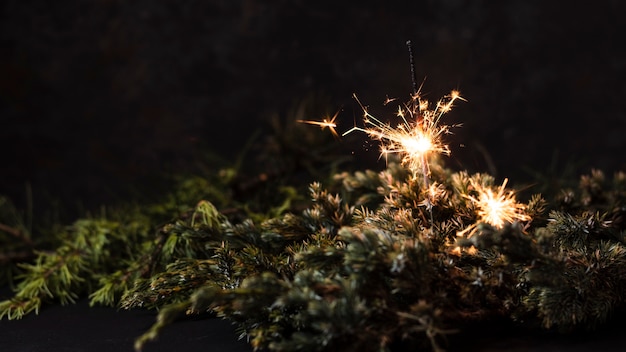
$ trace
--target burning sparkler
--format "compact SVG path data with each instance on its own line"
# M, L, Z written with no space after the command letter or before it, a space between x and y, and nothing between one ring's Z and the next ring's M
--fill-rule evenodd
M354 127L343 134L344 136L354 131L361 131L373 138L381 141L381 157L391 154L398 154L402 156L401 163L409 169L415 178L421 171L426 178L430 173L427 157L432 153L450 155L450 149L442 140L443 135L451 133L450 128L454 126L439 124L441 117L451 109L455 100L464 100L458 91L453 91L437 103L434 109L429 109L429 101L422 100L418 91L407 104L399 105L397 115L402 122L395 127L378 119L368 112L367 108L354 96L364 112L364 122L366 127Z
M524 213L525 209L525 205L517 202L513 191L506 191L506 185L509 179L505 179L500 187L498 187L496 192L491 188L486 187L472 180L472 184L479 196L464 196L476 205L479 222L483 222L491 225L498 229L502 228L505 224L512 223L516 221L529 221L531 217ZM476 231L476 224L475 224L456 234L461 237L467 233L471 236Z
M371 137L381 141L381 156L387 157L388 154L395 153L402 155L401 161L413 174L414 179L420 171L424 178L424 187L429 188L428 178L430 171L427 158L430 154L435 153L449 155L451 150L442 141L442 135L450 133L451 126L439 124L441 117L451 109L455 100L459 99L465 101L460 95L459 91L454 90L448 95L439 100L434 109L429 109L429 102L421 99L421 85L418 89L411 41L407 41L412 82L412 93L411 100L407 103L398 107L397 115L403 121L395 128L379 120L369 113L362 103L354 96L364 112L364 122L366 127L354 127L342 135L357 131L365 132ZM384 105L395 100L387 98Z
M413 89L410 101L398 107L397 116L402 120L395 128L390 123L385 123L373 116L354 94L354 98L362 108L365 127L355 126L343 134L344 136L354 131L360 131L366 133L372 138L381 141L381 157L391 154L401 154L401 164L409 169L413 175L414 180L421 171L423 178L423 188L429 191L425 203L430 213L431 227L433 223L432 205L429 180L430 172L428 157L432 154L450 154L450 149L442 140L443 135L451 133L450 128L454 126L440 124L441 117L451 110L456 99L467 101L460 96L460 91L454 90L436 103L435 107L431 109L428 101L421 98L421 87L417 87L411 41L406 41L408 46ZM387 97L385 105L395 100Z
M450 154L450 149L442 140L443 135L451 133L450 128L454 126L439 124L440 120L445 113L451 110L455 99L465 100L458 91L453 91L448 95L444 96L436 105L435 109L430 109L428 101L421 99L418 89L409 102L398 107L397 115L403 123L398 124L395 128L373 116L354 94L354 97L361 107L364 113L364 122L367 128L355 126L343 134L344 136L354 131L360 131L366 133L372 138L381 141L381 155L387 159L388 154L398 154L402 156L401 163L411 171L415 180L421 171L423 178L423 185L424 189L430 190L429 180L430 170L428 159L431 154ZM430 214L431 227L434 222L433 217L430 191L424 203Z

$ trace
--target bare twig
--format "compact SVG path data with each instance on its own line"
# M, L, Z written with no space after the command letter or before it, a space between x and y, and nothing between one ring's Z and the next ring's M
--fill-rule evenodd
M33 246L33 242L32 241L28 236L27 234L20 230L10 226L0 223L0 231L3 231L9 234L25 243L25 244L29 246Z

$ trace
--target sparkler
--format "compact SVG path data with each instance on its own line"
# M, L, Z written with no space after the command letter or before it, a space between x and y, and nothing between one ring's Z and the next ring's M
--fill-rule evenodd
M389 124L384 123L371 115L357 97L353 95L361 107L364 113L365 128L356 126L342 135L357 131L367 133L370 137L381 141L381 156L387 157L388 154L395 153L402 155L401 163L413 173L414 179L420 171L424 177L424 185L427 190L429 186L428 177L430 173L427 157L432 153L450 155L450 149L441 140L442 135L450 133L450 128L455 126L443 125L439 124L441 117L451 109L455 100L459 99L465 101L455 89L448 95L439 100L434 109L429 109L429 102L421 99L421 85L418 89L411 41L407 41L413 89L411 99L408 103L398 107L397 115L403 122L394 128ZM395 100L387 98L385 104Z
M455 100L464 100L458 91L453 91L437 103L435 109L429 109L429 103L421 98L418 90L412 96L410 102L398 107L397 115L401 118L402 123L398 124L395 128L371 115L363 104L354 96L364 112L364 122L367 128L355 126L342 135L357 131L367 133L370 137L381 141L381 157L394 153L402 155L401 164L407 167L412 173L414 180L421 171L423 178L424 189L428 190L425 202L426 207L429 211L431 227L434 222L432 208L431 193L429 177L430 169L427 158L434 153L450 155L450 148L442 142L442 136L451 133L450 128L455 126L439 124L441 118L446 112L450 111Z
M402 156L401 163L411 171L414 177L421 173L426 177L430 175L430 170L427 157L432 153L450 155L450 149L442 140L443 135L451 133L450 129L454 126L439 124L441 117L447 112L451 110L453 102L458 99L463 100L458 91L453 91L437 103L435 109L429 109L429 102L421 99L418 92L411 97L410 102L398 107L397 116L403 121L395 127L378 119L368 112L366 108L354 94L354 97L364 112L364 122L366 127L356 126L342 134L344 136L355 131L360 131L366 133L373 139L381 141L381 155L386 157L390 154L398 154ZM430 187L426 182L425 187Z
M496 192L491 188L486 187L472 180L472 185L478 193L477 197L468 195L464 196L476 205L479 221L489 224L500 230L505 224L512 223L516 221L527 221L531 219L529 215L525 214L525 205L517 202L513 191L506 191L506 185L509 179L505 179L500 187L498 187ZM468 238L476 231L476 224L474 224L464 230L459 232L456 236L462 236L469 232Z
M431 190L429 181L430 169L427 158L432 154L450 154L450 149L442 140L442 136L449 133L452 126L440 124L441 117L451 110L456 99L466 101L460 96L460 92L455 90L438 101L432 110L428 101L421 98L421 86L418 88L415 76L415 68L411 43L407 40L409 55L413 89L410 101L398 107L397 115L402 121L395 127L378 119L368 112L367 108L353 95L363 111L364 127L355 126L343 134L344 136L354 131L360 131L366 133L373 139L381 141L381 155L386 159L389 154L401 154L401 164L411 170L414 180L421 172L424 182L424 189ZM433 222L432 205L430 191L428 191L425 203L430 213L431 226ZM395 100L387 98L384 105Z
M423 185L427 198L419 204L426 206L430 213L431 226L433 225L432 200L437 198L443 190L435 183L431 185L429 180L430 170L428 159L433 154L450 155L450 149L443 141L443 136L451 133L451 128L459 125L440 124L443 115L451 110L456 100L466 101L457 90L453 90L438 101L433 107L421 97L421 86L417 87L411 42L407 41L409 54L413 87L411 98L407 103L400 104L396 114L400 121L395 127L378 119L368 111L355 94L352 95L363 111L364 127L355 126L341 135L344 136L355 131L366 133L370 138L380 141L380 157L387 159L389 154L401 155L401 164L411 170L414 181L420 173L423 177ZM524 213L526 206L516 201L514 191L506 191L507 178L501 185L495 189L482 185L474 180L470 181L478 196L465 195L476 207L476 213L479 219L476 223L457 233L457 236L471 236L477 231L477 224L481 222L489 224L499 229L509 222L530 220L530 216ZM327 127L338 138L335 122L338 112L330 119L323 119L323 121L297 120L303 123L318 125L323 129ZM396 100L387 97L384 106Z

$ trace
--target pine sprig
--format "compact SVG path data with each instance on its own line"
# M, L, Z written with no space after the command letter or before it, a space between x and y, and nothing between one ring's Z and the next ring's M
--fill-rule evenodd
M625 233L626 175L619 173L610 181L598 170L581 177L578 188L564 190L553 200L532 194L525 203L517 202L516 193L487 174L450 171L433 161L428 182L393 163L383 172L368 171L336 174L330 191L317 181L309 185L310 202L302 210L280 205L274 216L263 218L254 213L251 220L227 215L206 199L176 217L154 228L139 213L123 218L92 218L77 221L63 233L57 250L39 253L36 262L22 264L23 275L13 298L0 303L0 317L15 319L39 310L44 302L70 303L82 295L89 295L93 304L118 304L124 308L158 308L157 323L135 342L137 350L156 337L167 325L186 315L210 313L234 322L255 349L280 351L303 350L389 350L398 346L444 348L446 336L465 324L496 318L565 331L596 328L626 304L626 252ZM492 222L493 217L506 214L504 221ZM508 207L505 214L497 207Z
M360 196L376 193L381 202L374 208L349 206L341 197L324 191L319 183L311 185L312 205L300 215L290 214L264 222L259 227L249 222L221 227L235 246L222 245L227 256L215 257L219 267L237 273L229 284L211 282L192 293L185 308L187 312L211 311L240 325L242 336L247 336L255 348L277 350L309 349L313 350L356 349L374 346L384 350L408 336L439 350L453 327L473 321L507 317L519 321L536 321L547 328L592 328L605 321L613 310L624 305L624 246L618 235L625 233L621 223L606 220L612 213L586 212L579 206L576 214L569 213L558 203L552 206L538 195L532 196L524 208L534 218L525 223L515 222L500 228L481 222L477 207L471 200L482 188L494 187L494 180L490 175L441 172L433 183L439 186L431 204L436 221L432 224L425 215L423 201L428 195L421 190L420 180L404 176L398 180L392 169L381 173L342 174L343 193L358 192ZM623 203L623 191L605 188L603 196L596 195L594 209L616 209L606 202ZM583 181L579 190L572 193L571 204L582 204L588 186ZM467 226L476 226L472 235L458 236ZM145 342L150 333L139 340Z
M107 268L116 269L116 257L128 253L127 244L144 235L146 228L138 221L131 221L124 224L115 221L94 218L78 220L61 235L66 240L53 252L39 252L37 258L34 263L24 263L19 265L22 271L20 283L16 286L16 295L11 299L0 303L0 318L4 316L10 319L18 319L31 312L37 313L44 302L57 301L63 304L74 303L79 296L89 292L97 283L98 274L92 269L97 268Z

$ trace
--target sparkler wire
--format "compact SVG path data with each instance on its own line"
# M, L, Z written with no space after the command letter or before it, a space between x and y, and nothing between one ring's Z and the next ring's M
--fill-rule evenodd
M419 96L419 90L418 90L413 52L411 40L407 40L406 43L409 55L409 60L412 83L413 92L413 99L417 99ZM422 153L422 170L424 181L424 188L429 191L430 183L428 176L429 171L427 166L427 162L425 153ZM429 211L431 228L432 228L434 221L433 217L432 204L430 192L426 192L426 197L427 207ZM421 102L417 101L416 106L416 111L418 115L415 118L419 120L421 114L420 107L420 103ZM440 115L436 121L439 119Z

